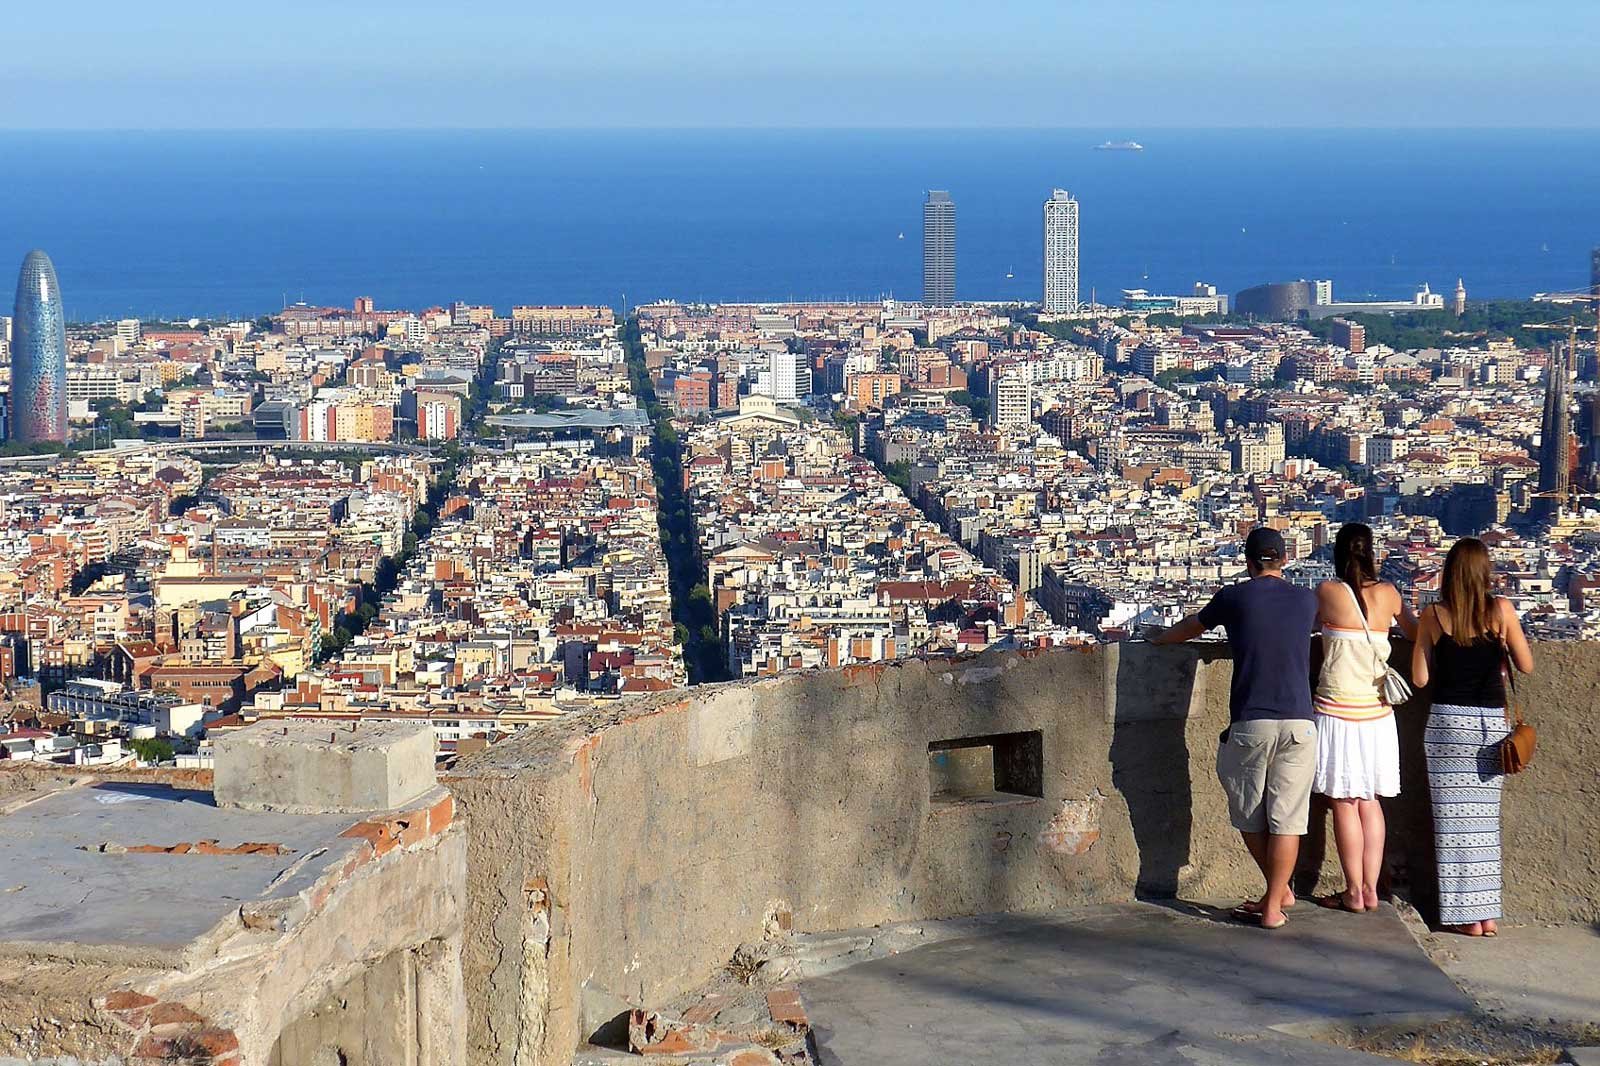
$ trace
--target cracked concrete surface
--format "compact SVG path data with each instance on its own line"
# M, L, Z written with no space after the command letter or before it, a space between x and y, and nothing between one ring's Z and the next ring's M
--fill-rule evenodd
M161 965L179 965L195 945L247 901L294 894L311 886L329 866L351 855L360 842L338 835L355 820L350 814L296 815L233 811L216 807L209 793L138 785L98 784L63 790L38 799L0 819L0 849L7 861L0 875L0 951L33 951L40 945L71 945L71 956ZM164 847L213 839L231 846L243 841L281 844L283 853L200 854L138 853L130 844Z
M1050 911L1148 897L1208 898L1259 892L1259 876L1230 826L1214 767L1216 737L1226 719L1230 665L1223 647L1161 648L1132 644L861 666L666 693L563 717L461 760L450 783L468 817L471 861L466 965L473 1061L498 1066L557 1060L625 1007L658 1005L705 983L740 946L763 938L769 900L788 901L794 930L803 933L982 913ZM1593 803L1596 765L1600 765L1600 661L1593 644L1539 644L1525 702L1540 709L1540 762L1507 784L1504 811L1508 908L1514 920L1600 922L1600 808ZM1420 698L1399 711L1405 791L1389 808L1389 886L1427 911L1434 883L1432 825L1420 742L1427 711ZM947 802L930 771L929 749L1023 733L1038 734L1042 796L994 792ZM1303 851L1300 891L1336 888L1339 876L1325 818L1318 818ZM534 920L524 885L546 885L547 924Z
M1489 940L1422 931L1422 944L1439 967L1478 1002L1483 1011L1499 1017L1561 1023L1600 1024L1600 928L1579 926L1544 926L1502 923L1499 936Z
M1192 1066L1196 1064L1345 1066L1389 1061L1304 1038L1322 1027L1359 1021L1446 1018L1469 1012L1473 1002L1427 959L1393 910L1358 918L1301 906L1286 929L1273 934L1231 921L1219 908L1134 903L1039 915L1013 915L861 933L835 942L866 962L835 971L822 957L799 965L821 975L801 981L822 1063L832 1066L904 1066L1006 1062L1109 1066Z

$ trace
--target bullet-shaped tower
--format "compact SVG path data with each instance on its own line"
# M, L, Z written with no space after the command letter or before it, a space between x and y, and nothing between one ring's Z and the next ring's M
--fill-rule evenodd
M66 442L69 438L66 374L65 315L58 281L52 261L42 250L29 251L22 262L14 305L9 430L10 438L25 443Z

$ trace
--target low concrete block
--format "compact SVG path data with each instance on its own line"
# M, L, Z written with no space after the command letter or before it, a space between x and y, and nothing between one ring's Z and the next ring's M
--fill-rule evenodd
M1566 1049L1560 1062L1577 1066L1600 1066L1600 1047L1575 1047Z
M435 738L426 724L364 722L354 726L304 722L261 722L216 738L214 796L219 806L304 813L354 813L395 809L415 799L436 786Z

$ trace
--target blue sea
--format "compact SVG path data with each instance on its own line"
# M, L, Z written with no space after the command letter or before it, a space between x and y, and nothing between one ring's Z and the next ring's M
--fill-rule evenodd
M72 318L252 316L292 301L345 305L371 294L381 307L421 307L459 299L488 304L697 300L916 298L920 290L920 205L926 188L949 189L958 207L958 295L972 299L1038 299L1041 283L1041 203L1057 185L1080 199L1082 292L1113 298L1129 286L1176 293L1203 279L1229 292L1263 281L1328 276L1339 299L1407 298L1423 281L1448 292L1462 276L1472 298L1513 297L1586 285L1589 249L1600 242L1600 131L1195 131L1122 129L958 131L613 131L0 133L0 268L7 276L31 246L52 254ZM1138 139L1144 152L1095 152L1099 141Z

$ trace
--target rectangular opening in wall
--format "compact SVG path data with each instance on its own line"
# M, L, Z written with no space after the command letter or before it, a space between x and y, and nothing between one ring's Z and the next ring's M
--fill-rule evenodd
M1034 730L933 741L928 746L930 803L936 806L947 806L1017 802L1041 798L1043 793L1042 731Z

